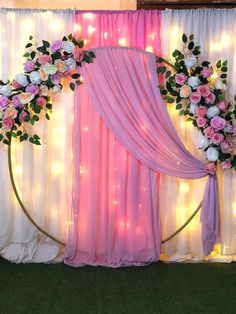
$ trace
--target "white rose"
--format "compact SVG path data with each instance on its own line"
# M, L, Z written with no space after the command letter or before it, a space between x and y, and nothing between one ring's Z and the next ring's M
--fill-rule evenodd
M1 86L0 91L1 94L7 97L11 95L11 86L9 85L3 85L5 86Z
M196 89L199 85L199 81L198 77L194 76L191 76L188 80L188 84L194 89Z
M63 49L68 53L72 53L73 49L74 51L75 46L73 42L69 41L63 41Z
M56 73L57 71L56 67L55 66L55 65L48 63L46 63L46 64L42 66L43 69L46 73L51 75Z
M233 129L232 125L229 123L227 123L223 130L226 132L231 133Z
M220 78L219 77L216 81L215 86L216 89L224 90L225 91L227 89L225 84L224 84Z
M30 81L34 84L39 84L41 81L40 73L38 71L34 71L30 73Z
M209 161L214 161L218 160L219 156L219 153L217 149L212 147L211 147L209 148L208 148L206 152L206 156Z
M61 87L58 85L54 85L52 90L53 92L53 94L57 94L57 93L61 92Z
M185 59L184 58L184 62L187 68L190 68L196 65L197 63L197 58L195 57L190 57Z
M190 112L191 113L195 115L196 113L196 109L198 108L197 104L191 103L190 106L189 110Z
M76 68L76 63L75 59L71 58L69 58L65 61L66 67L67 65L68 70L72 70Z
M203 149L204 150L208 145L209 147L209 140L205 137L201 137L199 144L199 149Z
M22 73L18 74L15 76L15 78L16 82L21 85L24 86L25 86L29 83L28 82L26 75Z
M217 106L213 106L208 109L206 114L208 118L212 118L220 113L220 111L218 107Z

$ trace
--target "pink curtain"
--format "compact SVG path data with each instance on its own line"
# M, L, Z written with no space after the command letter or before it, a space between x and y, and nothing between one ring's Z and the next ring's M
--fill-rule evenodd
M127 148L137 160L133 160L135 164L140 162L147 167L143 172L158 171L171 175L186 178L199 178L207 175L205 164L193 157L183 146L171 122L159 91L157 77L155 71L155 55L134 49L118 48L95 49L96 59L94 64L83 67L83 73L85 80L83 91L86 95L86 101L91 96L92 103L110 130L106 129L101 121L99 132L107 132L108 136L97 138L98 127L93 136L100 141L94 142L91 148L94 152L84 156L85 162L90 164L90 168L84 168L82 159L76 160L73 193L74 224L71 229L70 239L67 249L65 262L72 265L87 264L116 266L147 263L158 259L160 250L160 222L158 218L157 198L157 184L154 175L150 180L144 195L137 189L137 167L133 167L135 171L127 173L128 165L122 168L121 154L123 149L117 142L118 152L118 159L114 165L107 153L107 147L113 146L109 143L110 131L113 133L123 146ZM216 176L209 176L204 198L202 216L203 227L202 232L203 247L205 254L209 254L219 234L219 215L217 181ZM132 181L130 193L123 190L123 184L115 198L110 198L113 180L104 182L103 177L108 178L112 172L114 177L117 170L122 172L123 176L128 175L124 187L130 186L126 183ZM83 157L82 149L87 150L88 142L78 144L78 139L74 137L75 158ZM79 121L75 121L74 135L79 135ZM138 235L137 222L142 226L142 233ZM82 113L75 112L76 117L82 119ZM87 170L95 168L90 174L85 175ZM98 180L94 181L93 173L97 176ZM81 236L84 227L85 237ZM139 213L139 204L143 210ZM125 228L117 229L117 225Z

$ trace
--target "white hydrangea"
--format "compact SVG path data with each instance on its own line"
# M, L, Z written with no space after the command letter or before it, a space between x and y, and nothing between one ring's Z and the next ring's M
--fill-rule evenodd
M69 41L63 41L63 49L68 53L72 53L73 49L74 51L75 46L73 42Z
M57 71L56 67L55 66L55 65L48 63L47 63L43 65L42 68L45 72L49 75L55 74Z
M57 94L57 93L61 92L61 87L58 85L54 85L52 89L53 93L53 94Z
M69 58L65 61L66 67L67 65L68 70L72 70L76 68L76 63L75 59L71 58Z
M217 149L213 147L209 147L206 152L206 158L210 161L217 161L219 157L219 153Z
M191 103L190 106L189 110L190 112L191 113L195 115L196 113L197 108L198 108L197 104Z
M216 89L219 89L225 91L227 88L225 84L224 84L220 78L219 77L216 81L215 86Z
M203 135L200 139L199 144L199 149L203 149L203 150L208 147L210 143L209 144L209 140L205 137Z
M184 62L187 68L191 68L197 64L197 58L195 57L189 57L185 59L184 58Z
M1 94L7 97L11 95L11 86L7 84L8 85L5 85L1 86L0 91Z
M213 118L215 116L219 115L220 111L218 107L216 106L211 106L207 111L207 113L206 114L208 118Z
M198 77L194 76L191 76L188 80L188 85L189 85L194 89L196 89L199 85L199 81Z
M23 73L19 73L21 74L17 74L15 77L16 82L21 85L24 86L25 86L29 83L28 82L26 75Z
M35 84L39 84L41 81L41 77L39 72L38 71L34 71L30 73L30 79L31 83Z

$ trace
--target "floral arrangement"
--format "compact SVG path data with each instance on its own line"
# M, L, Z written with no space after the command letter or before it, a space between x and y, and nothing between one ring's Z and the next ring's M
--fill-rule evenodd
M167 103L173 103L181 116L186 116L187 121L192 121L192 124L201 132L202 136L198 147L203 150L208 161L207 170L210 174L214 174L216 170L217 162L221 162L222 169L236 168L235 142L236 130L236 124L233 122L236 117L236 95L234 98L234 103L227 103L225 99L225 95L227 80L227 61L219 60L214 67L207 61L199 62L200 46L195 46L193 34L187 37L184 33L182 37L183 45L183 51L175 50L172 55L175 62L171 63L161 58L157 58L157 72L164 75L164 86L160 89Z
M62 80L68 81L70 88L74 91L76 85L82 84L80 77L79 69L84 62L91 63L95 57L95 52L82 50L84 43L81 38L75 39L71 34L67 37L65 36L60 40L55 40L51 45L48 41L42 40L43 45L38 47L31 35L29 41L25 48L26 50L24 55L25 59L23 66L24 72L17 74L13 80L5 83L0 80L0 140L5 144L9 145L12 137L17 138L22 142L28 140L33 144L40 145L40 137L35 134L30 136L27 125L33 125L43 117L49 120L51 115L52 107L51 96L61 91L63 87Z

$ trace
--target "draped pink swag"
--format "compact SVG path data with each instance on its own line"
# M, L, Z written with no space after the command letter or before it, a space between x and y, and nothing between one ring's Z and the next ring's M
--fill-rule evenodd
M207 175L205 164L193 157L185 148L178 137L169 117L158 88L158 83L155 68L155 55L136 49L114 47L94 50L97 57L94 63L84 67L81 71L86 83L76 92L74 115L73 146L74 166L73 191L73 213L69 239L64 260L68 264L76 266L86 264L116 267L131 265L143 265L159 259L161 240L161 233L158 206L158 172L183 178L199 178ZM219 235L219 216L217 179L215 175L209 177L204 196L202 215L202 241L205 254L209 254ZM146 45L143 34L130 26L135 20L142 30L148 19L147 15L136 11L136 20L131 12L124 14L92 15L97 24L99 34L108 33L108 25L115 33L119 30L117 23L130 31L131 44L137 47ZM91 45L117 45L118 36L110 30L109 34L115 34L108 42L95 38ZM158 12L153 12L149 17L151 21L159 21ZM84 18L83 14L78 13L78 23ZM136 43L131 41L136 33Z

